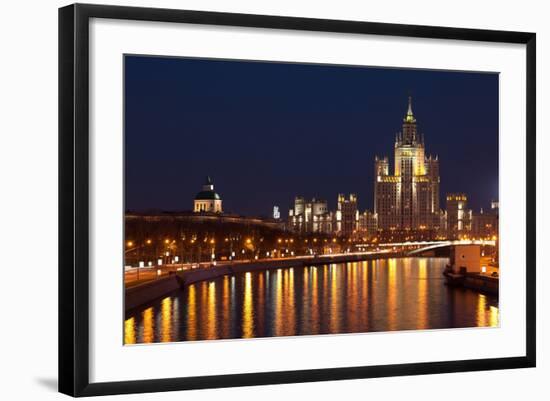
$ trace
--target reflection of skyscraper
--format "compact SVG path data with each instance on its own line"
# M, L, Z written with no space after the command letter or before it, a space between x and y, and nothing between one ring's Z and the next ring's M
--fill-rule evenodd
M413 114L411 97L409 97L408 109L403 121L402 132L397 133L394 148L394 175L390 175L388 157L375 159L375 181L374 196L375 212L378 217L378 227L382 230L433 230L438 229L440 224L439 193L439 162L437 157L425 156L424 137L417 132L416 120Z

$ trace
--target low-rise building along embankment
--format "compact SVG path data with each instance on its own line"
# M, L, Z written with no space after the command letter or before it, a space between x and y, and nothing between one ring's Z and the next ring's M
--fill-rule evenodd
M481 257L480 245L456 245L451 248L450 257L450 263L443 273L447 284L453 286L467 288L489 294L498 296L499 290L499 272L498 266L491 266L485 258Z

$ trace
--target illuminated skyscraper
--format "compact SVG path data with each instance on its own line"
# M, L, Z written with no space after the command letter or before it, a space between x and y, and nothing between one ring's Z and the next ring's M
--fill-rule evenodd
M435 231L439 229L440 223L439 192L440 179L438 157L425 156L424 137L417 132L417 125L412 109L412 100L409 96L408 109L403 120L402 131L396 135L394 150L394 174L390 175L389 162L387 157L375 159L375 180L374 197L375 213L378 218L378 226L379 230L419 231L428 230Z

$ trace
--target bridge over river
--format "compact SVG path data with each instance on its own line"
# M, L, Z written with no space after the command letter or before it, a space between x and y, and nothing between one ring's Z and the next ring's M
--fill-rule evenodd
M492 246L492 247L496 246L496 241L492 240L443 240L441 241L420 241L412 242L392 243L380 244L379 247L383 249L390 249L394 251L398 250L408 256L420 255L430 251L446 248L457 245L469 245Z

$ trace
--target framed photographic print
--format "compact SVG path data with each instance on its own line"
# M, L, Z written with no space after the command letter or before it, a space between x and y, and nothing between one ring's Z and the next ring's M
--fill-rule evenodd
M207 12L77 4L59 9L59 185L59 390L65 394L81 396L533 367L535 360L535 33L530 33Z

